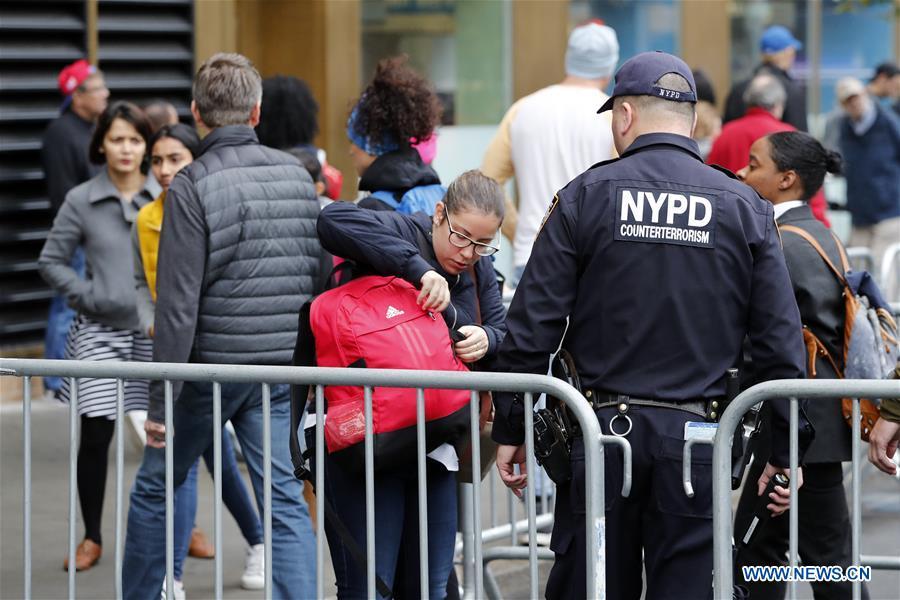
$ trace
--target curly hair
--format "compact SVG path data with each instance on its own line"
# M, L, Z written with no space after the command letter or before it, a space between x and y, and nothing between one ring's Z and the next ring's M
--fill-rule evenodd
M263 92L262 97L260 122L256 128L257 135L261 144L278 149L286 150L298 146L311 144L319 130L317 119L319 107L307 83L295 77L278 75L265 79L262 83Z
M353 129L377 145L395 143L408 147L412 139L414 144L428 138L440 122L443 108L433 88L426 78L408 66L406 55L380 60L373 78L364 91L354 109L357 113Z

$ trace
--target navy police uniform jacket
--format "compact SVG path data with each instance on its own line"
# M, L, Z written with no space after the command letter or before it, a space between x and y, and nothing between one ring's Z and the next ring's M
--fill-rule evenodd
M656 133L641 136L617 159L596 165L569 183L553 200L507 317L507 333L498 358L498 370L519 373L546 373L548 356L555 351L570 319L563 345L574 357L584 389L674 403L725 396L725 370L740 364L743 338L749 335L753 360L769 379L805 378L804 353L800 319L774 221L772 205L729 174L703 164L695 142L681 135ZM523 443L523 403L519 395L499 394L495 401L494 441L516 445ZM777 402L773 427L774 439L784 443L773 449L772 464L788 467L788 403Z

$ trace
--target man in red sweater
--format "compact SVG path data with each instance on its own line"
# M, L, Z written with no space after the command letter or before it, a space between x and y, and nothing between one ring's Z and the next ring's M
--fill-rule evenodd
M744 116L729 122L724 125L720 135L714 142L707 159L708 164L721 166L733 172L736 172L747 165L750 147L756 140L771 133L786 131L794 131L795 127L780 120L783 114L786 100L786 91L776 77L767 73L761 73L750 82L744 94L744 101L748 109ZM815 216L827 226L830 226L825 215L826 205L823 192L819 190L809 203Z

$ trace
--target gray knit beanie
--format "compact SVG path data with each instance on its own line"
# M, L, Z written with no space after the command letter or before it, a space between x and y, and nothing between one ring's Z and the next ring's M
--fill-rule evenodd
M611 77L613 73L619 58L619 45L615 31L610 27L596 23L590 23L575 28L570 35L565 60L565 70L568 75L588 79L597 79Z

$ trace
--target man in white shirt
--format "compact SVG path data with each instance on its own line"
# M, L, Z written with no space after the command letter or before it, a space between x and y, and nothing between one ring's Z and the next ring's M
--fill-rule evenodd
M485 154L481 170L502 184L515 176L519 210L508 201L503 233L513 240L515 272L512 283L517 283L529 258L533 242L545 213L557 191L593 164L615 157L609 113L596 114L608 97L603 91L613 73L619 58L619 47L615 30L594 21L574 29L569 38L565 61L566 76L561 83L544 88L515 102L507 112Z

